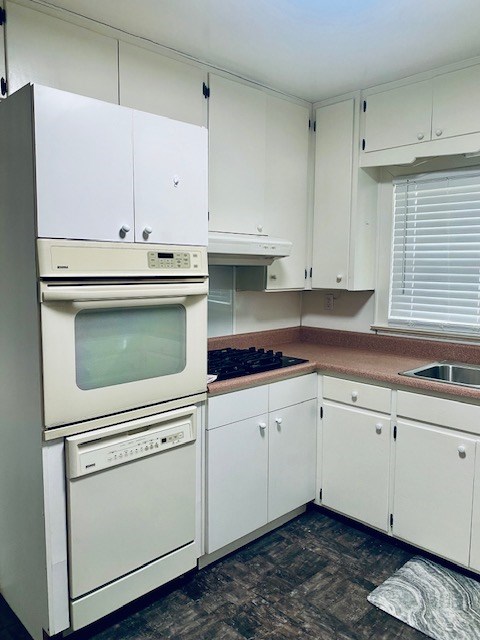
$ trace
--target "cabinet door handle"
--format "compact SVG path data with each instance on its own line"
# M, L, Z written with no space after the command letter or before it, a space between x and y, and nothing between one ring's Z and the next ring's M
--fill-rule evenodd
M442 135L443 131L442 129L436 129L435 134L438 138L439 137Z
M258 425L260 429L261 432L263 433L265 430L267 426L266 423L262 422L261 421Z
M119 233L120 237L124 238L131 228L130 227L128 224L124 224L120 229Z
M261 233L263 230L263 226L259 224L258 226L257 224L257 228L256 226L258 232Z
M382 433L383 425L382 423L376 423L375 427L377 435Z
M280 417L276 417L278 418L275 418L275 422L279 428L283 421L284 420Z
M336 278L336 282L339 283L343 280L343 274L337 274Z
M417 132L417 138L418 140L422 140L424 138L424 134L423 132L419 132L418 134Z
M358 392L355 390L351 392L351 397L352 401L356 401L358 398Z
M152 227L148 226L145 226L143 230L143 236L145 240L149 237L153 230Z
M465 446L461 445L457 447L459 448L457 449L460 456L461 457L465 457L466 455L466 450Z

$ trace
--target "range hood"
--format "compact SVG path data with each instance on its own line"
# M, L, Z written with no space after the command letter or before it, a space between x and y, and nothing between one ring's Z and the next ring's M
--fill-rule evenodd
M220 232L210 232L208 236L208 263L213 265L256 266L266 266L271 264L275 259L289 256L292 248L292 242L283 239L266 236Z

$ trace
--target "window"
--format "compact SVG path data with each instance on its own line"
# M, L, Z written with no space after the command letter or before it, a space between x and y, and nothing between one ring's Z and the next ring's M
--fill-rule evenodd
M408 327L448 333L480 334L480 166L474 169L418 175L394 180L394 211L392 256L388 322L389 327Z

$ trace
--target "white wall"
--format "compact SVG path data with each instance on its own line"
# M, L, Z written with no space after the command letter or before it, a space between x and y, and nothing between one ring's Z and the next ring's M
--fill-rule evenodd
M334 311L324 311L324 298L328 291L311 291L303 293L301 324L305 326L360 332L369 332L374 320L374 301L375 297L373 291L359 292L335 291L334 296Z
M301 321L302 292L237 292L235 298L235 333L240 333L292 327L299 326Z

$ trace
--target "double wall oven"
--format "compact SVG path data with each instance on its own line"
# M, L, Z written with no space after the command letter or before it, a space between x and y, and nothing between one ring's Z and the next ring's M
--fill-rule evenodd
M207 359L207 259L205 247L184 247L38 239L39 288L42 335L45 427L49 433L65 433L66 499L70 628L78 629L195 566L199 551L196 543L198 490L198 404L206 392Z

